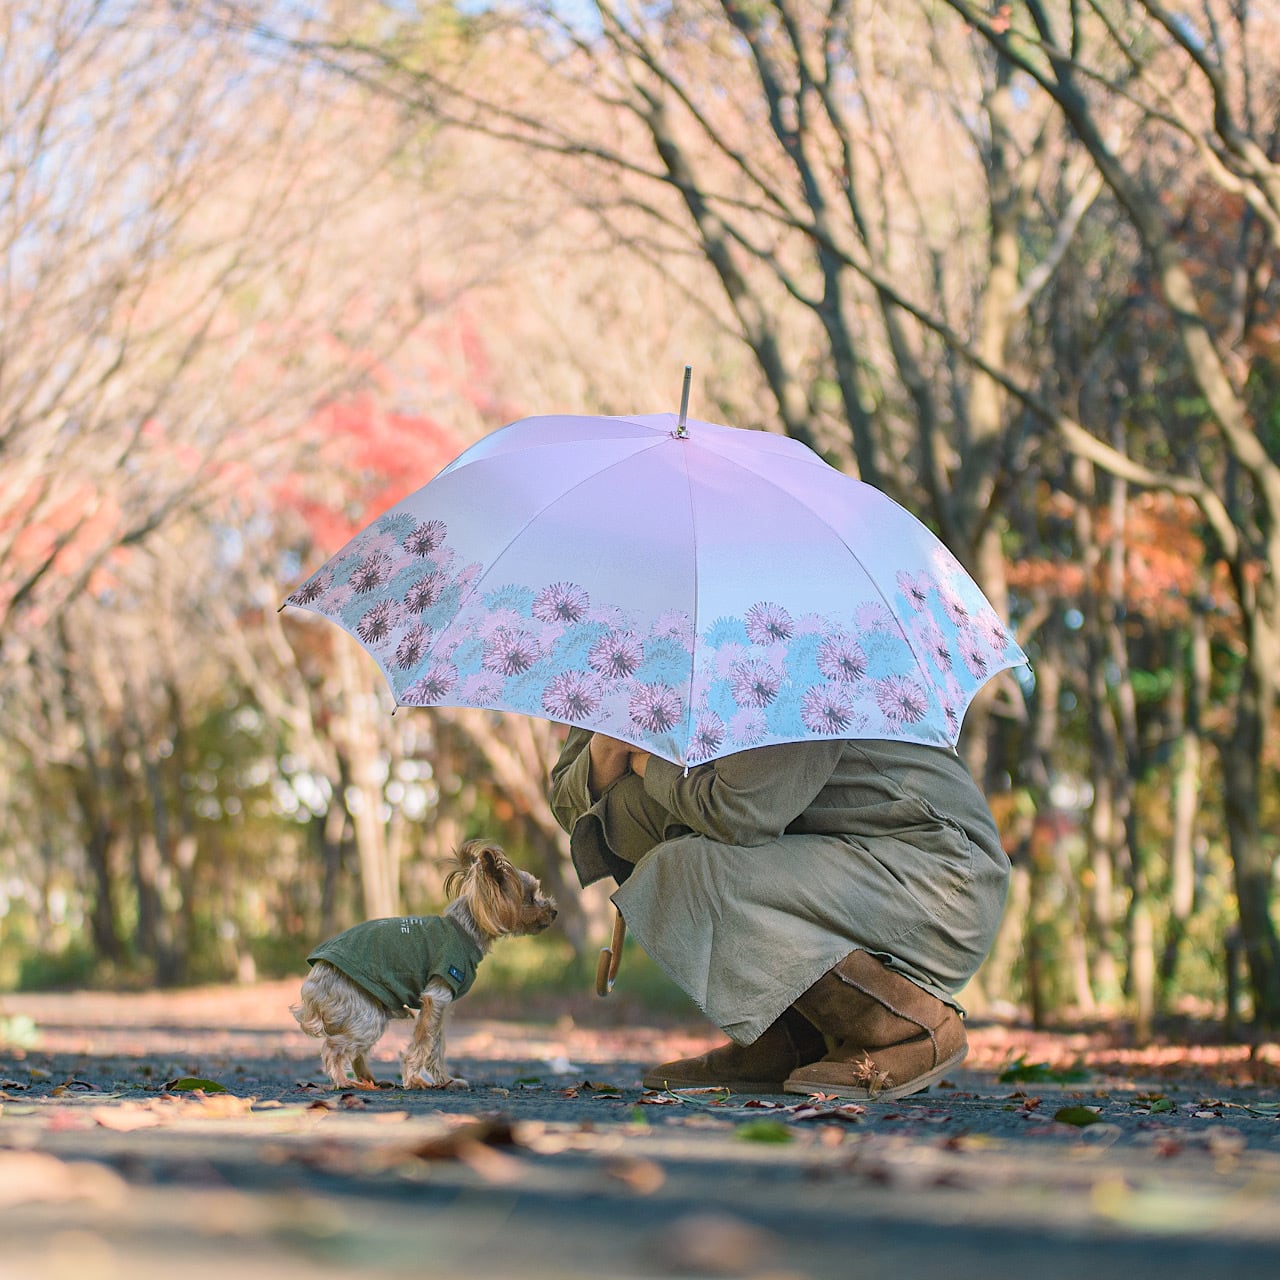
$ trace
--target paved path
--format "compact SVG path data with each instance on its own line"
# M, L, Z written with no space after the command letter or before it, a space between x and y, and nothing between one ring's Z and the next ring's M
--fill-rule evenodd
M338 1276L560 1280L712 1276L775 1280L858 1280L862 1277L1067 1280L1280 1277L1280 1090L1173 1071L1152 1079L1095 1071L1082 1083L1001 1083L976 1027L974 1063L928 1094L864 1108L797 1098L752 1099L646 1093L638 1084L649 1046L676 1053L703 1045L700 1029L546 1026L457 1015L450 1062L473 1081L469 1091L335 1095L321 1085L314 1043L280 1022L274 994L178 1009L119 999L3 997L7 1017L33 1017L42 1039L24 1053L0 1048L0 1274L7 1280L209 1277L242 1279ZM216 1081L227 1094L167 1087L184 1074ZM391 1079L397 1045L389 1036L377 1070ZM1054 1119L1065 1107L1097 1117L1085 1126Z

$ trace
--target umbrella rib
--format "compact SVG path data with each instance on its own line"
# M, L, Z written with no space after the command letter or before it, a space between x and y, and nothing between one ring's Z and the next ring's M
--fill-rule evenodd
M691 615L691 645L696 652L699 635L699 589L698 532L697 513L687 454L682 452L680 456L685 481L688 500L691 541L693 581ZM685 695L683 738L680 748L681 759L687 775L688 769L688 753L693 737L693 703L696 663L691 660ZM681 446L691 445L692 437L671 437Z

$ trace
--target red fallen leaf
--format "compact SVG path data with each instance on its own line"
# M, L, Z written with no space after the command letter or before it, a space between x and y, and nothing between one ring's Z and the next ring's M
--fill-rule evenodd
M349 1093L345 1093L340 1096L339 1105L342 1109L353 1110L368 1109L369 1103L363 1098L357 1095Z
M665 1093L653 1092L645 1092L637 1101L637 1105L652 1106L676 1106L680 1105L679 1099Z
M561 1095L567 1099L577 1099L579 1096L579 1091L575 1088L567 1088L559 1091Z

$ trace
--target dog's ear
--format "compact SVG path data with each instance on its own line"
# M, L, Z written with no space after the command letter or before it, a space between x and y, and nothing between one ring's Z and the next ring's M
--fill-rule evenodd
M453 869L449 872L444 884L445 898L452 899L462 892L468 880L477 877L483 877L499 888L505 886L512 867L502 848L496 844L479 838L464 843L455 853Z
M500 883L504 881L512 868L512 865L501 848L495 845L484 845L478 850L477 861L483 874Z

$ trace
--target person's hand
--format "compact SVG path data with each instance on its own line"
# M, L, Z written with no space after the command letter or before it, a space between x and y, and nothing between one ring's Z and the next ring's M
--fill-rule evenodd
M634 752L632 745L596 732L592 737L589 746L590 766L588 784L593 795L598 795L607 787L626 774L631 766L630 758Z
M650 757L650 753L642 751L632 750L629 754L629 766L632 771L643 779L645 775L648 761Z

